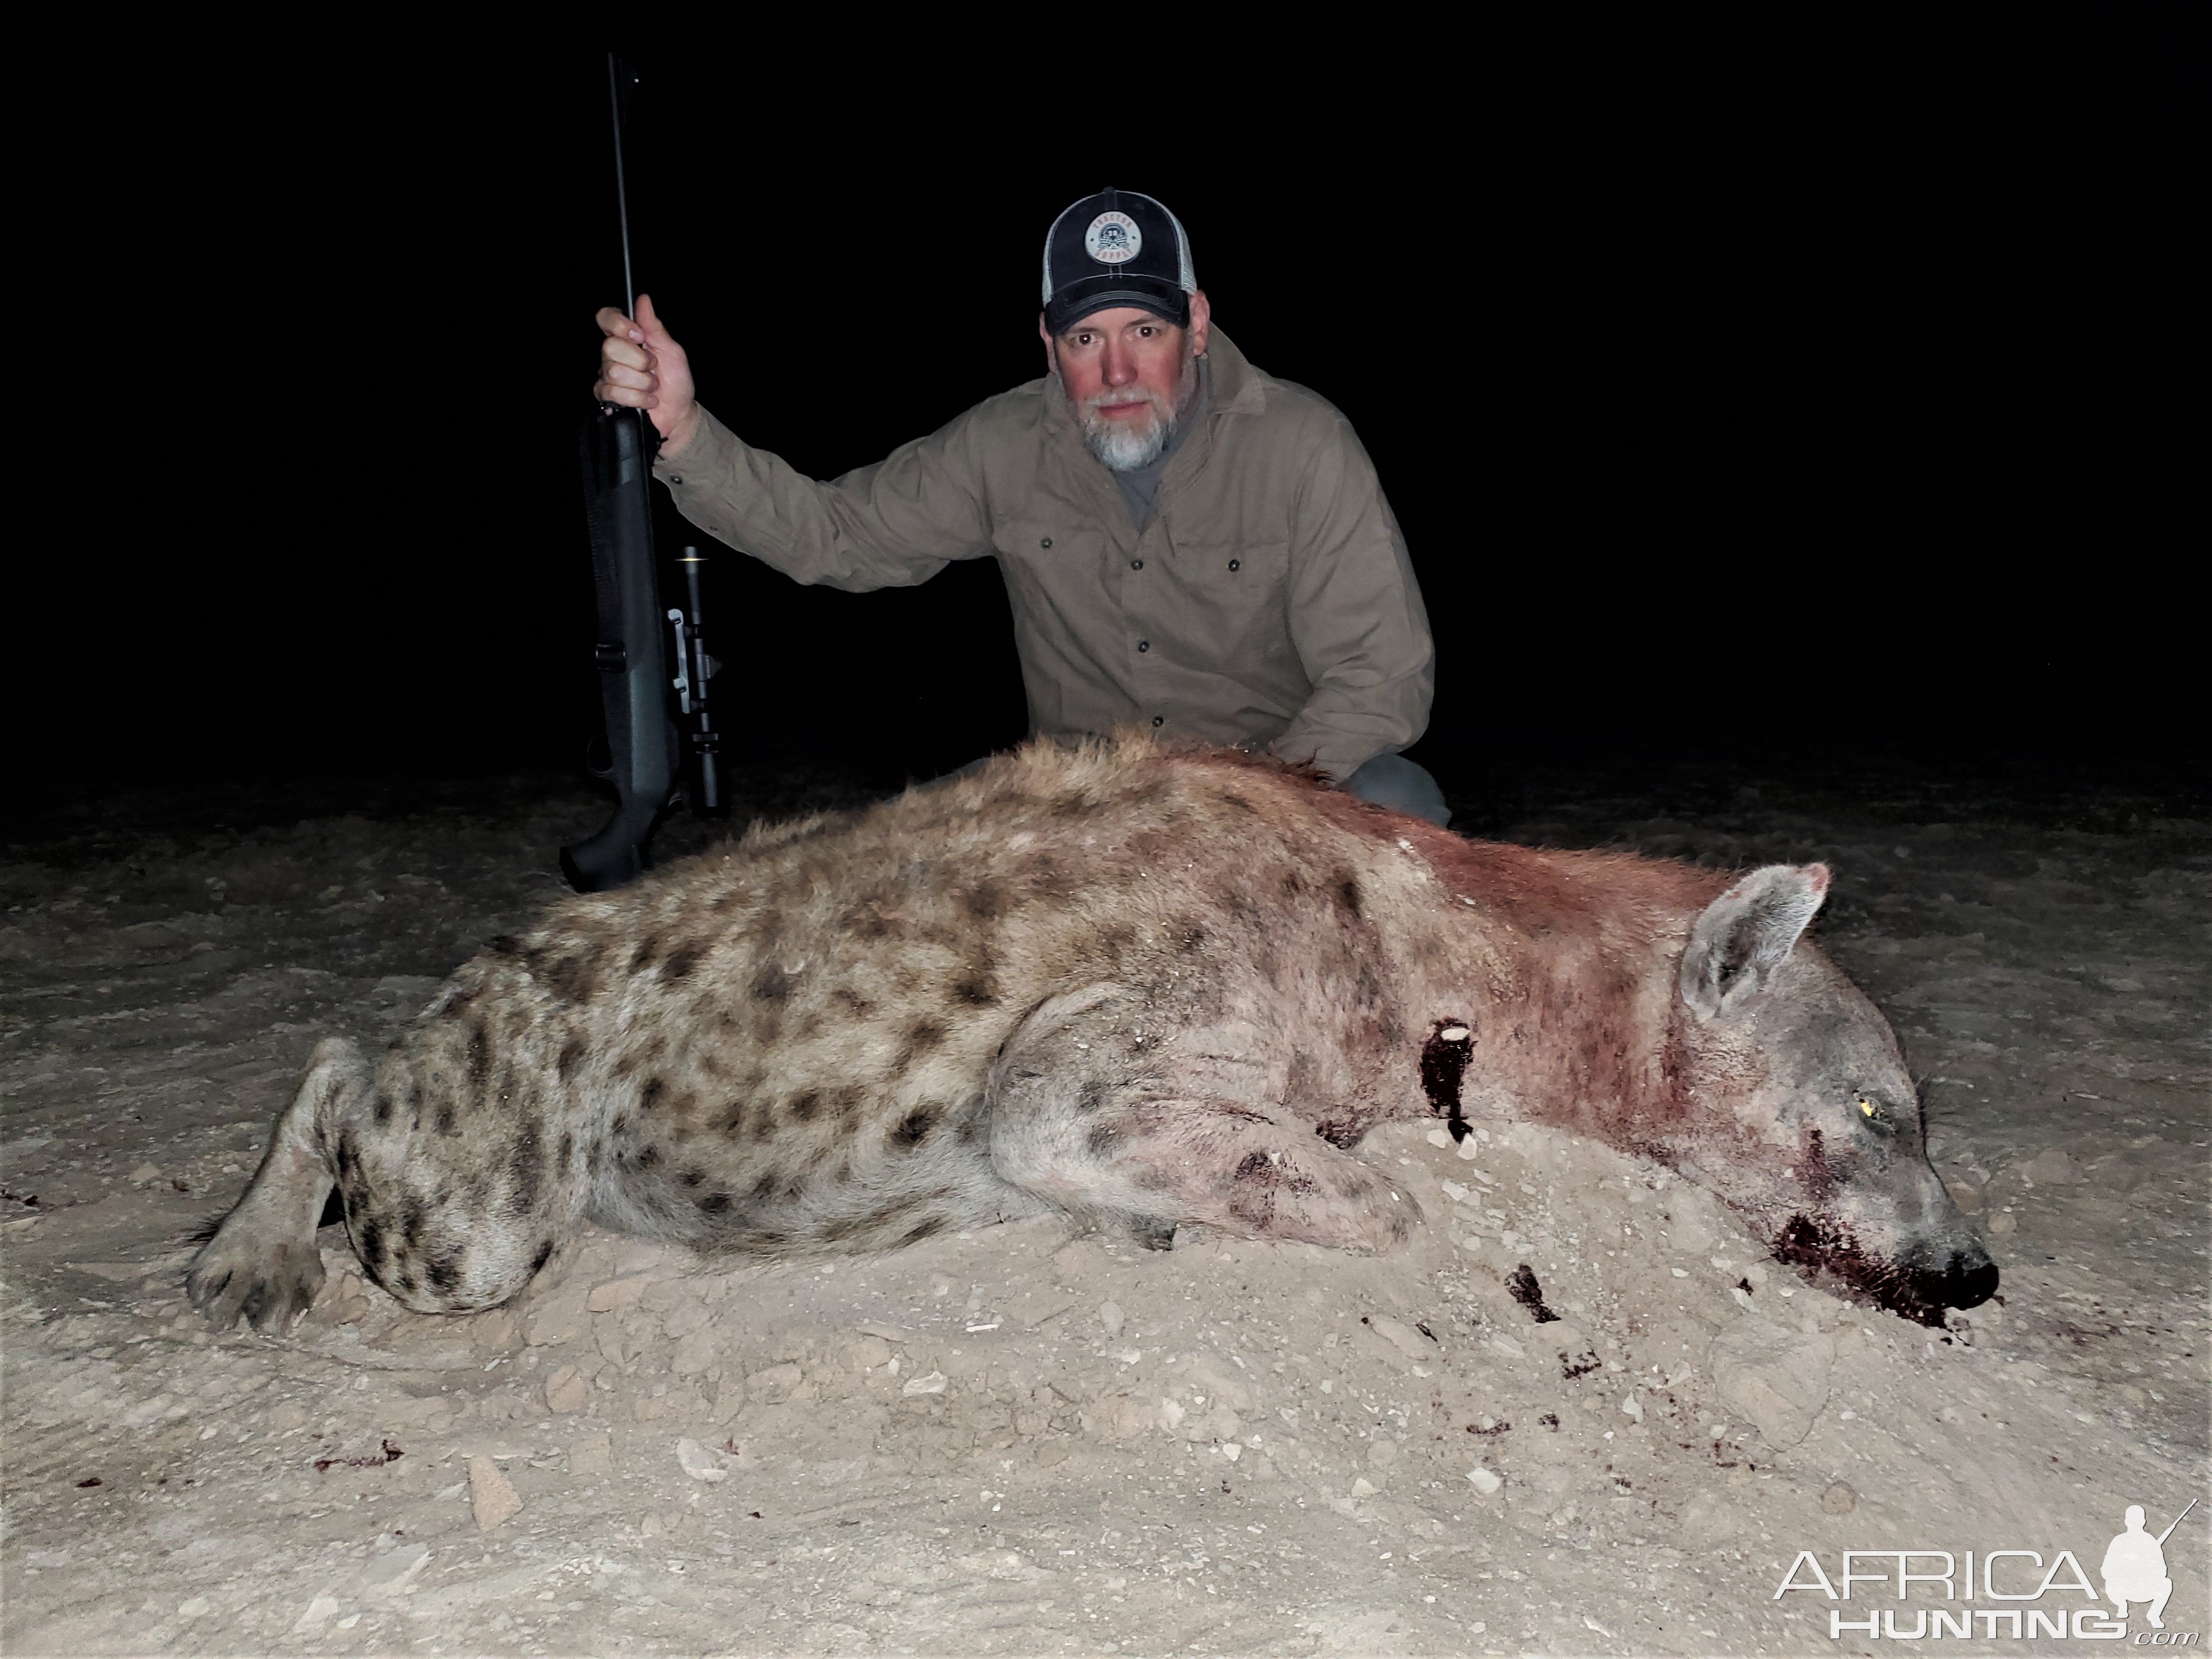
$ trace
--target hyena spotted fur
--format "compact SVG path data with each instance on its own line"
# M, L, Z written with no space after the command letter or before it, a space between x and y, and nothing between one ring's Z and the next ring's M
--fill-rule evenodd
M321 1042L248 1190L189 1272L191 1298L219 1322L281 1326L312 1303L323 1273L313 1236L333 1186L363 1269L404 1304L422 1312L481 1310L515 1295L583 1220L721 1255L781 1257L890 1249L951 1229L1055 1207L1163 1243L1180 1223L1375 1251L1401 1241L1418 1212L1347 1150L1379 1119L1432 1114L1603 1115L1606 1138L1659 1152L1687 1109L1670 966L1724 878L1648 860L1482 846L1355 801L1304 776L1234 752L1168 752L1134 738L1075 750L1036 744L966 777L872 807L763 829L610 894L564 900L529 933L493 941L374 1064L342 1038Z

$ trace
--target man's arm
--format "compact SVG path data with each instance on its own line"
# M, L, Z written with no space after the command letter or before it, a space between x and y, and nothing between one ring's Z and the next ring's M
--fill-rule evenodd
M760 559L800 582L857 591L917 584L937 574L949 561L994 551L966 415L937 433L903 446L884 461L824 483L810 478L769 452L749 447L702 409L697 432L680 457L657 460L655 468L684 517L712 537Z
M697 403L686 355L658 319L649 296L640 295L635 322L609 308L597 316L603 337L598 397L647 411L664 440L654 469L687 520L725 544L760 558L799 581L857 591L920 583L935 574L949 561L991 552L989 527L965 416L931 436L904 446L885 461L824 484L810 478L771 453L745 445Z
M1310 760L1338 782L1380 752L1401 750L1419 738L1427 725L1434 684L1432 640L1414 572L1371 463L1346 422L1339 415L1304 467L1293 514L1289 606L1291 633L1314 691L1270 750L1286 760Z

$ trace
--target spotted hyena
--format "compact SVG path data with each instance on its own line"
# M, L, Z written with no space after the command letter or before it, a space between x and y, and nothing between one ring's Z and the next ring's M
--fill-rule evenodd
M464 1312L514 1296L582 1220L725 1254L783 1256L889 1249L969 1224L1053 1208L1164 1243L1181 1223L1363 1250L1388 1250L1419 1218L1352 1149L1383 1119L1540 1120L1675 1166L1727 1199L1781 1254L1926 1320L1987 1297L1997 1274L1926 1161L1914 1091L1885 1021L1802 934L1826 892L1825 867L1767 866L1735 881L1674 862L1470 842L1235 752L1166 752L1134 740L1072 751L1036 744L966 778L873 807L763 829L614 893L571 899L464 966L380 1060L336 1037L321 1043L245 1195L190 1270L191 1297L217 1322L281 1325L310 1304L322 1276L314 1234L333 1184L362 1268L410 1309Z

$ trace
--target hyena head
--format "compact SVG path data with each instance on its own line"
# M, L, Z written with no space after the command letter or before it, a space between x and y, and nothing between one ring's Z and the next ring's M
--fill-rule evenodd
M1830 872L1819 864L1755 870L1706 908L1693 922L1679 967L1674 1037L1688 1103L1674 1152L1679 1163L1692 1164L1783 1261L1805 1273L1929 1325L1942 1324L1946 1307L1973 1308L1995 1293L2000 1273L1929 1163L1918 1097L1889 1025L1863 993L1800 937L1825 898Z

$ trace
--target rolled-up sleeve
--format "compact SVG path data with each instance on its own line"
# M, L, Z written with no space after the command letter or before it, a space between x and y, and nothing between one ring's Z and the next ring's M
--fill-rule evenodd
M966 415L929 436L903 446L884 461L826 483L811 479L775 454L747 445L702 408L701 429L679 457L656 462L655 475L667 485L683 517L708 535L803 582L856 592L922 583L953 561L993 553L980 466Z
M1419 738L1427 723L1434 690L1434 646L1415 574L1371 462L1346 422L1329 410L1330 423L1304 467L1293 517L1289 618L1292 640L1314 690L1270 750L1288 761L1309 761L1339 782L1376 754L1401 750Z

